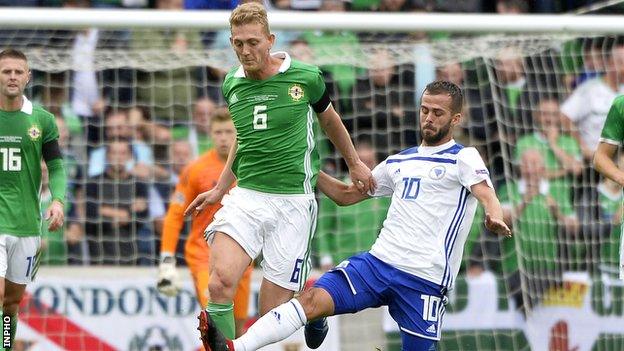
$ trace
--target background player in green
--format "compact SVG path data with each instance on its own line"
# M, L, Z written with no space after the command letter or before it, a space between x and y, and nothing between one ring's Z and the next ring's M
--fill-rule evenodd
M228 73L221 88L237 130L237 140L232 149L225 168L217 185L210 191L199 195L186 210L187 214L223 199L223 205L205 232L212 246L211 254L209 291L211 299L207 309L200 314L200 331L205 330L206 312L210 315L222 332L229 336L234 336L234 320L232 312L232 297L237 283L245 269L262 250L264 279L261 286L259 306L260 315L291 299L294 293L302 289L309 271L309 250L316 223L317 206L314 191L320 161L314 142L315 112L323 130L341 153L349 167L351 179L361 192L367 192L373 185L371 172L358 157L346 130L331 104L320 69L294 60L285 52L269 53L276 37L270 33L265 8L255 2L237 6L230 16L231 43L241 65ZM236 179L239 184L226 196L226 191ZM322 322L317 324L320 336L326 330ZM314 346L323 341L321 336L307 345Z
M50 232L63 226L64 216L63 204L66 191L66 178L58 141L59 134L55 122L54 116L40 107L35 107L23 94L24 89L30 78L30 73L26 56L18 50L8 49L0 52L0 275L0 294L4 316L12 315L11 341L15 335L18 306L24 293L27 283L31 282L38 265L38 252L40 245L41 222L39 198L39 191L41 184L41 158L45 161L48 168L52 201L45 214Z
M613 102L606 119L601 135L600 142L594 156L593 162L596 170L606 177L616 182L621 186L624 186L624 170L618 168L614 160L617 151L624 141L624 96L618 96ZM624 241L621 234L620 239L620 251L619 274L620 279L624 279Z

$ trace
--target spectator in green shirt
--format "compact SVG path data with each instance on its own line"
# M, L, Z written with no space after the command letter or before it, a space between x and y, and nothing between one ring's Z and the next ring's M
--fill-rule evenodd
M558 243L575 235L579 224L571 203L571 199L552 185L546 177L546 168L540 149L528 149L520 156L520 179L510 181L502 186L498 192L503 209L504 219L509 226L513 226L514 237L502 242L501 252L503 272L508 279L508 286L510 293L516 300L519 306L525 306L522 300L519 277L525 280L531 297L539 298L548 286L557 281L561 271L559 266ZM522 268L522 275L518 274Z
M387 197L372 198L354 205L344 207L340 207L323 194L319 202L319 215L318 230L316 234L317 251L320 255L320 267L324 270L328 270L345 259L361 252L369 250L377 237L387 213L391 199ZM372 146L369 142L361 141L356 146L356 150L361 160L371 169L377 165L376 153Z
M540 152L545 165L545 176L549 181L551 186L558 191L565 192L569 198L572 196L572 185L570 177L579 175L582 171L582 156L579 144L572 136L562 133L561 128L561 114L558 101L552 98L542 98L538 103L537 108L533 113L533 117L535 124L535 132L522 136L517 140L515 158L517 162L526 150L534 149Z

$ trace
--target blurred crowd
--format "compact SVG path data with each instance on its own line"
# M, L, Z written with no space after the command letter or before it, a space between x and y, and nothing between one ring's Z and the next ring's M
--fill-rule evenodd
M599 177L590 165L612 98L624 92L624 40L618 36L571 39L562 45L535 52L509 42L492 57L441 64L434 63L431 46L416 44L413 61L396 63L391 43L420 43L449 39L450 33L372 33L306 31L277 33L276 48L284 48L296 59L312 63L340 48L356 48L368 42L385 43L359 58L361 67L340 63L322 64L329 93L356 145L360 158L371 168L391 154L419 143L418 120L420 91L433 79L449 80L463 87L465 95L464 120L455 138L459 143L477 147L486 161L505 211L505 220L513 227L515 238L502 241L483 229L483 211L478 212L465 250L463 271L474 276L488 269L502 275L520 307L531 302L522 301L520 285L524 278L534 297L560 282L563 271L576 270L598 273L617 271L619 231L622 220L622 188ZM154 48L180 55L187 51L228 48L228 31L207 32L187 30L111 31L92 28L76 31L19 32L30 41L16 41L16 31L0 30L1 45L61 48L70 54L74 69L58 71L35 70L28 94L56 116L70 181L66 228L56 233L44 233L46 249L45 263L64 265L153 265L157 260L162 221L179 172L192 160L211 148L210 123L214 111L224 103L219 88L226 71L212 67L178 66L163 71L132 67L96 69L95 56L101 47L142 52ZM338 207L321 194L315 256L316 267L327 268L360 251L367 250L375 240L389 206L389 199L372 199L352 207ZM429 11L510 13L568 11L591 1L531 1L509 0L490 1L364 0L278 0L266 3L270 9L342 11ZM159 9L231 9L238 1L160 0L24 1L19 5L82 7L153 7ZM339 177L347 177L345 166L319 130L318 144L324 171ZM50 198L44 178L42 197L43 203Z

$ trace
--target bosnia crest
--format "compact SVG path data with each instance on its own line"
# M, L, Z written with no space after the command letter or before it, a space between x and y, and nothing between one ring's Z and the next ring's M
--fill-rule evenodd
M429 176L431 179L435 180L439 180L443 178L446 172L446 168L443 166L441 164L430 169Z
M288 93L294 101L298 101L302 98L304 97L304 92L302 88L299 85L295 84L289 88Z
M41 132L38 126L37 125L33 125L28 129L28 133L29 137L33 140L37 140L41 135Z

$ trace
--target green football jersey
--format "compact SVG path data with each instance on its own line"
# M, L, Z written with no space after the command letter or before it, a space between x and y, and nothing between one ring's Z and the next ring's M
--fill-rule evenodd
M557 220L549 209L547 202L546 195L550 195L558 204L560 212L567 216L573 215L574 211L569 197L550 185L547 194L538 194L526 205L522 213L518 215L514 224L514 238L504 240L501 249L503 273L509 274L519 269L519 258L523 259L523 266L528 275L556 271L560 262L557 247L559 241L557 231ZM522 202L523 195L519 183L514 180L500 187L498 193L501 204L516 206ZM516 246L515 240L520 240L519 246Z
M315 143L314 129L315 121L312 105L321 99L325 91L325 84L320 70L316 67L293 60L285 53L276 53L283 56L284 60L277 74L265 80L255 80L246 78L242 67L237 68L228 73L222 86L222 91L225 98L236 129L238 146L232 169L237 178L240 187L268 193L283 194L313 194L320 163Z
M54 116L40 107L34 107L31 102L24 98L23 108L18 111L0 111L0 233L21 236L31 236L40 235L41 220L39 202L39 195L41 183L41 173L42 145L59 137L59 135Z
M607 118L603 127L600 140L612 144L621 145L624 141L624 95L618 97L614 100L608 113Z

